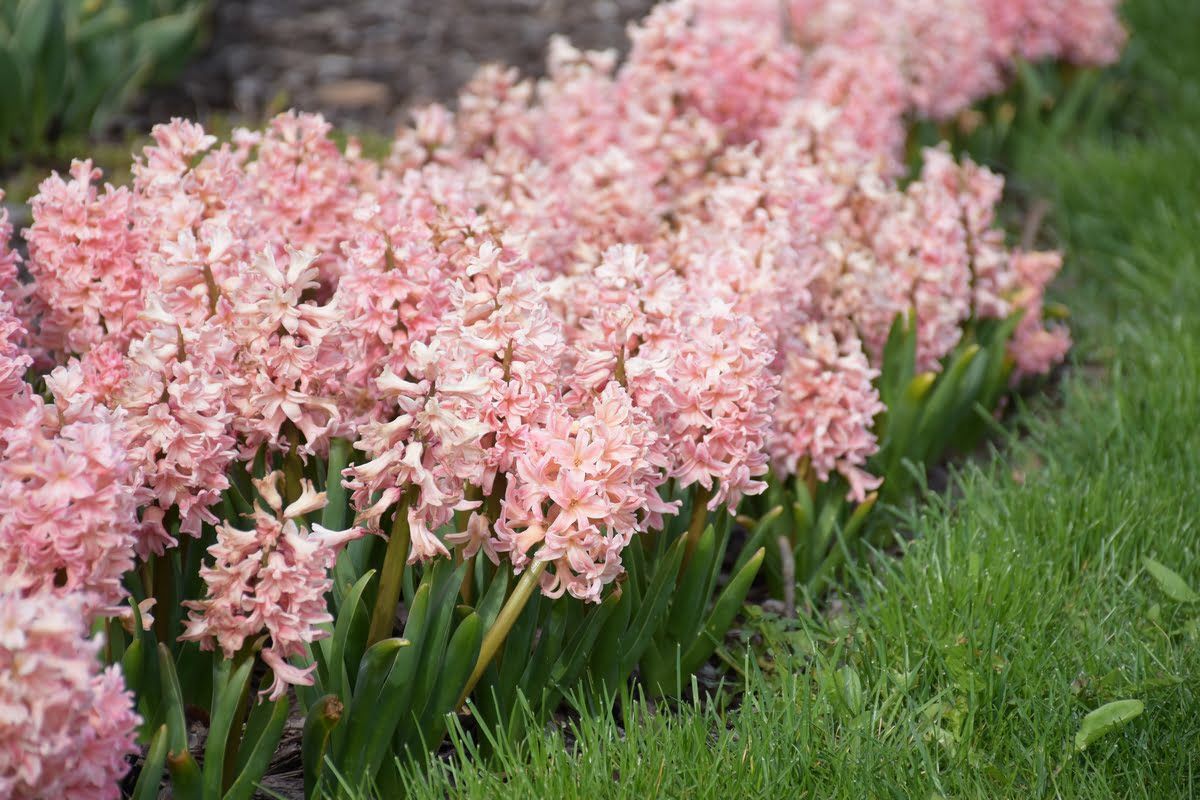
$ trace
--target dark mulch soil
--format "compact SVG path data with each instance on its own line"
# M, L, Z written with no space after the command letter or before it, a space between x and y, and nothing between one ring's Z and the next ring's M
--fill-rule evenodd
M341 127L389 132L412 105L432 100L450 100L481 64L500 62L512 65L531 75L541 74L546 43L553 34L564 34L582 48L624 47L626 24L643 16L654 3L648 0L214 0L208 45L172 89L155 92L136 116L148 124L175 115L204 118L214 112L255 120L270 112L290 107L322 113Z

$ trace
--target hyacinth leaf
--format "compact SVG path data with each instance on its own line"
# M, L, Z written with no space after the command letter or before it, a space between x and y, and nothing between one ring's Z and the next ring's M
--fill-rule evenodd
M741 610L747 594L761 566L766 551L760 548L740 571L734 575L717 600L700 636L683 655L679 665L681 674L690 675L698 670L722 642L734 619Z
M157 800L160 785L165 767L168 745L168 737L167 726L164 724L158 728L153 737L132 794L133 800Z
M714 596L718 582L720 578L730 537L731 526L734 518L730 513L720 513L715 527L716 543L715 552L710 564L708 580L701 601L701 609L706 608L708 599ZM691 628L693 634L698 627Z
M985 368L976 402L966 420L961 423L953 445L960 450L965 450L975 445L992 421L992 413L1008 386L1012 365L1011 359L1007 354L1007 347L1023 315L1022 311L1011 315L998 323L990 323L980 328L979 337L985 351Z
M24 101L19 66L8 43L2 43L0 47L0 148L6 148L8 140L21 121L20 110L25 106ZM0 155L6 155L1 149Z
M922 405L936 379L934 373L926 372L918 375L911 380L897 399L888 408L886 433L882 438L878 457L883 463L882 472L886 487L894 493L902 490L906 485L899 470L908 453L909 444L914 436Z
M784 510L783 505L775 505L758 519L737 558L731 571L735 575L753 556L757 549L761 547L775 529L783 514ZM795 541L794 537L789 537L790 541ZM713 593L709 590L709 597Z
M301 752L304 786L304 797L311 799L317 797L326 756L329 750L332 732L341 722L344 707L342 701L337 696L329 694L317 701L310 709L306 717L302 735Z
M430 698L444 665L441 661L450 638L455 606L454 599L457 595L465 572L465 564L455 567L448 561L441 561L434 566L430 573L432 593L430 598L429 617L424 637L423 656L417 678L416 698Z
M620 670L622 676L630 674L651 642L655 633L661 627L663 615L666 611L683 556L686 538L681 537L672 546L667 555L659 564L632 621L629 629L622 638L620 646L621 653Z
M157 650L158 671L161 681L161 693L166 724L169 732L169 748L171 752L178 752L187 748L187 729L183 696L180 683L170 651L165 645L159 644Z
M549 682L553 665L560 653L569 631L577 628L577 619L583 604L574 601L560 602L550 604L548 621L543 624L536 646L527 663L519 684L522 693L532 704L538 704L543 700L542 696Z
M707 597L704 593L707 587L716 545L716 534L714 526L710 524L704 530L696 544L691 559L683 568L671 600L671 605L664 632L676 641L683 641L693 635L698 627L707 604Z
M562 651L551 672L549 686L552 692L547 699L547 705L553 707L578 682L587 664L590 655L601 634L621 603L622 597L619 587L608 595L598 607L590 610L586 623L578 627L574 635Z
M962 438L961 430L972 421L973 413L978 405L989 368L989 352L972 344L975 349L969 356L970 362L963 372L959 380L957 393L949 402L943 419L937 420L930 415L921 423L925 429L922 435L925 442L925 449L921 455L927 465L942 458L949 448Z
M362 661L355 684L351 708L351 731L357 733L360 728L372 724L380 695L396 660L397 654L406 642L398 638L390 638L377 643L368 649Z
M872 492L855 508L843 529L843 535L846 541L852 541L856 539L863 529L866 522L878 499L878 492Z
M12 38L18 52L26 63L31 65L35 63L51 27L57 4L43 0L18 0Z
M1092 744L1109 733L1120 728L1144 712L1144 704L1141 700L1125 699L1108 703L1086 714L1074 739L1076 751L1083 751Z
M27 110L29 128L32 140L48 127L52 116L57 110L54 106L62 95L66 78L67 56L67 45L62 16L58 3L41 2L42 6L47 7L48 18L39 50L30 64L34 71L31 102Z
M643 549L645 545L643 540L638 536L622 553L625 564L627 579L624 585L629 595L631 603L636 607L640 607L643 591L645 587L647 570L646 559ZM659 538L665 538L665 530ZM683 532L679 531L676 536ZM676 538L670 541L675 542Z
M478 657L483 635L482 621L477 614L471 613L459 624L449 642L443 667L437 684L423 713L420 725L426 748L435 748L445 734L447 716L456 712L455 702L466 683ZM370 764L376 770L379 764Z
M367 737L359 752L350 752L349 758L356 759L351 766L351 775L359 775L365 763L369 769L368 776L376 773L399 725L412 717L411 710L415 695L416 677L425 657L425 636L430 617L429 600L431 596L429 584L423 584L424 591L418 590L416 601L412 606L404 632L409 645L399 652L373 711L375 726L366 728ZM362 740L364 734L360 728L352 742ZM366 719L353 720L362 726Z
M124 677L126 687L136 695L141 694L145 669L145 659L143 641L139 638L133 640L126 648L121 657L121 670Z
M544 604L540 595L534 595L527 603L510 629L496 660L488 666L483 679L472 693L481 715L490 720L497 721L510 718L519 683L529 659L539 627Z
M326 684L330 692L340 697L345 697L349 688L344 682L347 645L355 617L361 611L361 598L368 584L375 574L374 570L370 570L358 580L346 595L342 606L339 610L332 637L321 642L329 642Z
M818 558L822 558L829 552L831 544L838 531L837 527L842 509L842 502L828 502L823 505L820 514L813 529L813 547L812 554Z
M485 628L490 628L499 614L507 595L511 572L507 570L498 570L476 607L476 611L479 615Z
M1143 564L1163 592L1174 601L1181 603L1192 603L1200 601L1200 596L1179 574L1152 558L1144 557Z
M214 695L210 727L204 753L204 764L202 772L204 797L220 797L222 793L222 783L224 775L226 744L241 705L245 702L250 676L255 662L254 658L244 655L233 662L220 658L214 672Z
M931 441L939 430L946 434L953 431L952 405L957 402L974 403L974 398L963 395L963 385L965 376L981 351L978 345L972 344L954 358L942 373L924 405L917 427L916 442L911 454L915 462L926 462L929 457L937 455Z
M372 740L386 748L399 721L408 712L415 684L415 678L425 652L425 638L432 586L424 581L416 593L404 631L405 639L409 644L397 653L382 687L382 697L378 692L367 701L367 695L357 696L350 708L349 719L334 732L334 752L346 773L356 780L361 776Z
M620 678L620 642L630 623L632 615L633 603L623 584L615 594L619 595L614 611L597 636L595 646L589 658L587 667L592 683L590 688L602 696L615 690Z
M253 755L254 751L264 734L268 735L276 712L275 706L282 701L287 701L286 695L275 701L265 702L254 702L246 722L233 767L235 774L240 774L246 767ZM260 695L270 687L273 676L268 672L260 681Z
M171 777L171 785L173 798L177 800L201 800L206 797L219 796L205 794L202 773L194 758L186 748L180 751L172 750L167 757L167 767Z
M904 388L914 378L916 366L916 325L912 323L909 314L902 314L895 317L884 346L880 380L880 392L882 401L890 410ZM883 435L884 430L881 426L878 434Z
M224 796L224 800L250 800L258 788L279 743L287 720L290 704L287 695L283 695L277 701L261 703L255 713L261 712L262 721L254 727L255 737L251 739L249 725L246 737L238 754L238 768L237 777ZM254 713L250 721L254 723Z

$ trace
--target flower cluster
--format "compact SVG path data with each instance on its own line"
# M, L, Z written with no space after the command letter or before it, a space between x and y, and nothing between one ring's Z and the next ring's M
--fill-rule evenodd
M303 669L287 662L294 657L306 657L308 645L330 634L319 625L332 621L324 599L332 584L327 575L342 545L362 534L356 527L338 533L305 521L305 516L326 506L326 494L317 492L306 482L299 497L286 505L279 491L284 475L275 471L254 483L267 508L257 505L250 518L254 528L244 531L227 522L217 528L217 543L208 550L215 560L211 566L202 567L200 573L208 588L205 599L184 604L191 610L183 640L199 642L203 650L219 647L228 659L238 655L260 635L268 635L270 641L262 646L261 657L274 673L274 682L268 691L272 700L283 694L289 684L312 685L310 673L316 664Z
M140 477L129 457L120 414L90 403L48 406L23 381L9 380L14 392L6 402L13 419L0 432L0 573L9 591L40 592L79 596L89 615L116 613L127 594L121 579L133 567L137 510L135 494ZM46 380L53 392L79 379L78 361L68 367L60 367Z
M555 564L555 571L542 574L543 591L554 598L566 591L578 598L599 602L601 588L621 573L621 552L634 535L661 523L662 514L675 511L675 505L662 502L657 489L665 481L664 463L657 458L656 435L648 417L634 406L627 392L613 381L582 410L556 404L549 409L547 419L531 433L526 449L516 458L514 479L508 482L500 517L495 524L498 540L493 549L507 553L516 567L524 568L534 550L534 558Z
M139 721L118 666L101 670L96 657L102 641L88 637L88 624L78 598L39 593L27 594L0 577L0 671L5 677L0 688L0 795L19 800L59 797L83 800L114 800L121 796L118 783L130 767L126 759L137 752L133 737Z

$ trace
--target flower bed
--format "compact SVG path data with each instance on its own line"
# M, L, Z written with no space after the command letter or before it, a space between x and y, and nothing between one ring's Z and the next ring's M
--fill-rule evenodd
M115 796L137 711L147 753L136 792L150 798L166 770L178 797L249 797L268 765L293 706L303 713L306 792L332 789L331 772L394 794L393 754L421 754L443 738L447 716L468 703L488 723L515 726L520 702L549 714L570 691L601 707L636 672L650 692L678 693L715 650L760 573L776 592L822 588L877 532L870 511L909 492L921 466L978 439L1009 387L1058 363L1070 345L1066 328L1047 314L1042 294L1060 266L1057 254L1010 250L994 220L1002 179L941 147L924 151L919 172L903 181L907 126L913 118L948 118L1002 85L1019 56L1102 63L1115 57L1123 35L1108 1L1074 0L1024 6L1007 2L794 3L709 1L664 3L635 29L626 61L552 42L548 78L534 86L495 66L466 86L455 110L422 108L381 163L334 144L322 119L292 112L221 143L190 122L162 124L134 166L131 187L103 186L89 161L42 183L26 238L28 259L0 250L0 448L0 519L5 599L19 634L27 604L70 603L104 638L103 659L121 663L132 702L107 671L94 718L123 722L100 733L93 796ZM0 783L16 798L43 794L48 779L25 731L6 737ZM202 709L209 726L202 759L189 751L185 707ZM11 703L34 714L34 683ZM734 514L748 534L729 553ZM94 646L71 640L81 666Z

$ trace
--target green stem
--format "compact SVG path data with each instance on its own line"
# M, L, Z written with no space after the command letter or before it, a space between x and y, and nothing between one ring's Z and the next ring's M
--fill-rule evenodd
M159 641L172 645L172 639L170 635L171 611L175 606L172 585L171 565L166 554L162 556L153 556L153 595L157 602L156 612L154 623L155 634Z
M345 530L348 507L346 489L342 482L342 470L348 466L352 455L352 444L344 438L334 438L330 444L325 487L327 503L323 512L322 525L332 530Z
M455 707L458 708L462 706L496 654L535 590L548 562L538 559L523 573L515 589L503 606L494 623L486 633L480 647L479 656L471 675L460 695Z
M300 497L302 490L303 465L298 452L300 431L288 422L287 427L287 436L290 440L290 449L284 460L284 473L285 481L284 492L285 496L284 501L285 505L290 504Z
M688 530L686 534L685 550L681 570L689 563L703 531L708 518L707 504L712 495L712 490L706 488L701 485L697 485L694 493L691 517Z
M407 511L410 503L410 493L406 491L400 503L396 506L390 536L380 577L379 593L372 614L368 639L368 647L391 636L393 630L395 611L399 598L406 564L410 547L410 531Z

